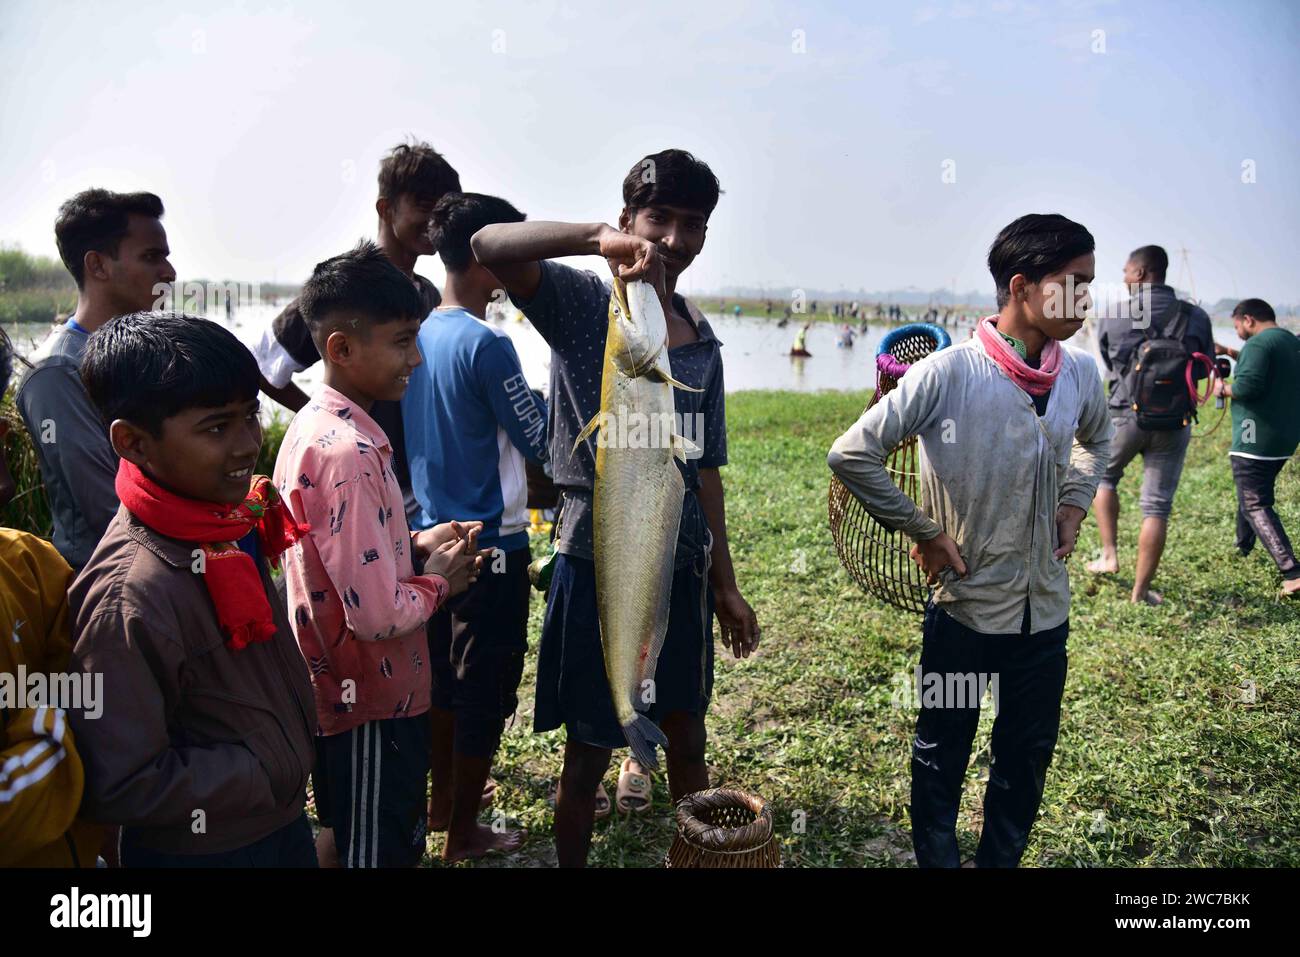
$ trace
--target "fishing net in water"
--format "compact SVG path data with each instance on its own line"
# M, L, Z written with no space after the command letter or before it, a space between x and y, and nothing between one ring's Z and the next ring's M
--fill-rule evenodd
M829 524L840 561L859 586L882 601L906 611L923 613L928 595L928 587L923 574L910 558L911 539L903 533L888 529L869 514L861 503L836 476L832 476L828 496ZM948 333L940 327L925 322L897 327L884 337L877 350L877 386L868 409L894 388L910 366L927 355L952 344ZM886 461L886 467L898 488L915 502L920 499L920 457L916 438L912 436L891 452Z
M666 868L780 868L780 850L775 836L770 806L761 798L736 788L721 787L688 794L676 804L677 833L665 861Z

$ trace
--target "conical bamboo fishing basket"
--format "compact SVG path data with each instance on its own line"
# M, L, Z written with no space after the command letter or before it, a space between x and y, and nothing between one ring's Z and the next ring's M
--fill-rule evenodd
M688 794L677 803L675 814L678 830L665 861L666 868L780 868L780 849L776 839L770 807L762 798L735 788L721 787Z
M880 600L906 611L923 614L928 594L925 577L909 556L912 542L905 534L888 529L875 519L836 476L831 477L828 498L829 524L840 561L859 586ZM877 350L877 387L868 409L894 388L908 367L927 355L952 344L945 329L928 323L902 325L886 335ZM899 488L914 501L920 501L920 457L916 438L912 436L891 452L885 465Z

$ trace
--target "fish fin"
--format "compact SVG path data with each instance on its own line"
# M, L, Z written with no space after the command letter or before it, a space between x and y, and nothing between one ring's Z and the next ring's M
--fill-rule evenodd
M655 745L666 747L668 743L666 736L650 718L637 713L630 724L624 725L622 729L635 758L642 767L648 770L658 770L659 764Z
M673 454L678 459L685 465L689 458L699 458L702 454L702 450L695 444L681 435L674 434L672 438Z
M705 391L703 388L697 388L691 387L675 379L661 368L657 367L646 373L646 378L656 382L664 382L675 388L694 393L701 393Z
M579 434L575 440L570 453L576 452L580 444L588 438L599 427L602 414L598 412L587 424Z

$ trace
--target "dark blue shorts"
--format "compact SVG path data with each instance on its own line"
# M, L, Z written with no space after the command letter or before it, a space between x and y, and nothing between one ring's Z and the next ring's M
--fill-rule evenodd
M624 748L627 743L615 714L605 671L598 621L594 561L560 554L555 562L541 638L537 671L534 731L543 732L565 726L570 739L602 748ZM655 675L655 701L647 713L658 724L662 715L678 711L702 715L707 709L713 686L713 596L701 561L676 570L672 582L668 628Z
M341 868L413 867L419 863L425 850L426 818L426 785L430 762L431 728L427 712L416 716L374 720L337 734L317 737L313 782L318 818L322 828L332 828Z
M453 744L455 754L489 759L495 754L505 722L514 716L526 652L529 605L532 588L527 573L531 553L527 546L504 554L504 570L492 571L497 558L486 559L482 574L467 591L449 600L430 620L427 627L431 670L431 702L434 707L455 713Z

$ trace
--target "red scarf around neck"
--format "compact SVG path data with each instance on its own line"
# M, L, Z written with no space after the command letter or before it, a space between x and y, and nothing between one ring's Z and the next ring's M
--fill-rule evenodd
M115 486L119 499L140 521L164 536L200 545L204 560L202 576L217 611L220 627L229 637L229 646L237 652L251 643L270 640L276 632L274 617L255 561L235 544L250 532L257 532L263 553L273 565L282 553L310 529L295 522L268 476L253 476L247 498L237 506L189 499L165 490L124 457L119 463Z
M990 316L980 321L976 326L979 339L986 352L1002 369L1015 384L1031 395L1038 396L1044 395L1050 391L1060 370L1063 350L1057 340L1048 337L1041 352L1039 369L1029 366L1016 350L1003 339L996 327L997 316Z

